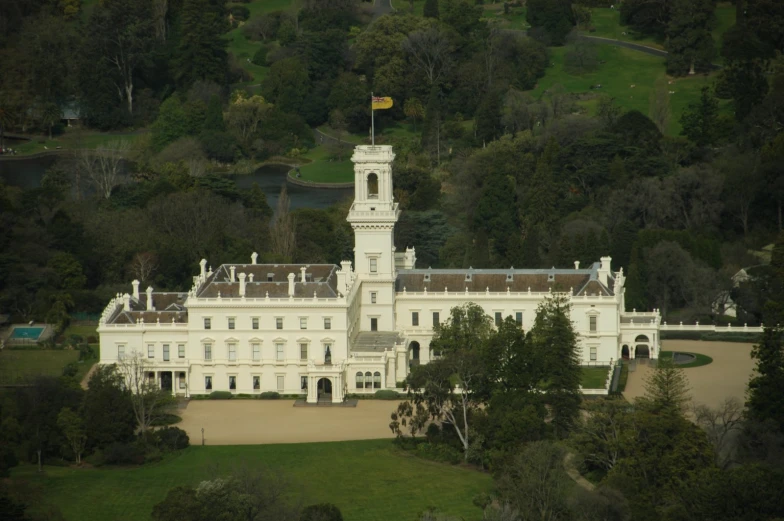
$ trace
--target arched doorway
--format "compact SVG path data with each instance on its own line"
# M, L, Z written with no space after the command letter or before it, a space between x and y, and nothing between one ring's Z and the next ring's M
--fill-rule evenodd
M415 366L420 364L420 344L414 340L409 346L410 360L410 366Z
M649 346L650 342L649 338L645 335L638 335L635 339L635 358L650 358L650 351Z
M318 401L332 402L332 383L331 379L327 378L322 378L318 380L317 385Z
M370 173L367 178L367 184L368 198L378 198L378 175L374 173Z
M629 347L628 345L623 345L622 347L622 351L621 353L622 359L627 360L630 358Z

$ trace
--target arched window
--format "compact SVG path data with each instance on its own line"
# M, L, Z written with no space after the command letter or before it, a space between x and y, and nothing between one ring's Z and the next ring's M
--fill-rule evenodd
M367 389L371 389L373 385L372 373L370 372L365 372L365 388Z
M374 173L370 173L367 178L367 186L368 198L378 198L378 176Z
M363 373L361 372L357 372L356 375L356 389L362 389L364 388L364 384Z
M381 387L381 373L377 371L375 371L373 377L373 385L374 389L380 389Z

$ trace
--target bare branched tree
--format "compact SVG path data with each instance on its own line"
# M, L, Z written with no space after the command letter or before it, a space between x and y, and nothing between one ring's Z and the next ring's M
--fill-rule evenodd
M649 112L651 116L651 120L655 123L660 132L664 134L667 132L671 116L670 101L670 96L667 83L660 79L656 84L650 95L649 106Z
M402 43L403 50L411 56L412 63L425 74L430 86L435 85L448 70L451 64L451 47L446 32L439 28L431 28L410 33Z
M152 366L140 352L135 352L118 361L117 368L123 379L126 388L130 390L132 407L139 431L143 437L152 425L153 421L166 412L172 404L172 399L171 395L161 390L157 385L154 378L150 377Z
M119 140L110 142L105 145L94 150L81 150L78 155L76 168L84 175L93 186L98 194L105 199L109 199L113 188L120 184L123 176L122 163L128 155L130 148L128 141Z
M285 184L283 186L278 201L277 207L271 223L271 232L272 252L284 259L290 260L293 256L296 245L296 222L294 217L290 212L290 202Z
M158 267L158 257L156 253L148 251L146 252L140 252L135 254L131 262L130 269L133 277L142 282L148 281Z
M692 410L695 423L705 431L715 450L716 465L720 468L726 469L734 463L737 450L737 437L742 429L743 406L740 401L732 397L724 400L719 406L712 408L704 404L695 405Z
M166 18L168 11L168 0L153 0L153 9L155 28L156 38L161 41L166 41Z

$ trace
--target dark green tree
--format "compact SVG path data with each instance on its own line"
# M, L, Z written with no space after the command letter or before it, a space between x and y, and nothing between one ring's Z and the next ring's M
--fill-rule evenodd
M778 326L767 326L764 330L761 342L753 347L751 356L756 362L756 372L749 382L747 397L748 417L756 421L761 422L771 420L777 423L780 432L784 432L784 402L779 398L784 390L784 331Z
M682 129L681 134L697 145L702 147L714 145L717 141L719 137L718 120L718 101L708 87L703 87L699 101L690 103L681 118Z
M527 4L526 21L534 28L540 28L544 30L549 38L552 45L559 46L564 44L567 36L576 24L570 0L528 0Z
M671 16L667 29L667 35L666 48L668 52L667 59L667 72L674 75L682 75L709 70L716 53L712 32L716 24L715 11L715 0L676 0L672 3Z
M226 12L226 0L184 0L180 14L181 20L181 34L175 74L178 81L181 85L188 86L198 80L209 80L221 84L225 83L228 70L228 55L226 51L227 42L222 35L229 30Z
M424 17L438 19L439 17L439 0L425 0L423 11Z
M207 131L225 131L226 129L223 116L222 105L220 99L217 95L211 96L206 110L203 128Z
M123 388L121 378L114 366L99 366L90 379L81 404L80 412L87 437L87 449L105 448L114 443L127 443L133 439L136 424L128 391Z
M300 521L343 521L343 517L339 508L333 504L329 503L310 505L304 508L300 517Z

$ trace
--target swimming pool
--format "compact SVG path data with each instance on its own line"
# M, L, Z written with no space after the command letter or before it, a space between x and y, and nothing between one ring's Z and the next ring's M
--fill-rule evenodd
M37 340L40 336L44 329L43 327L15 327L11 334L10 339L22 339Z

